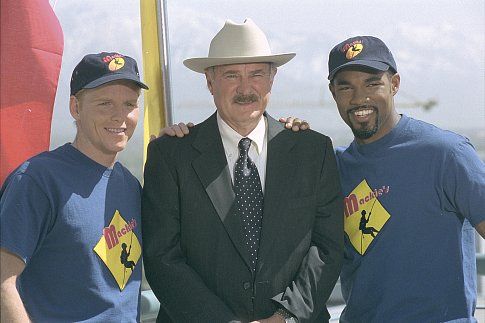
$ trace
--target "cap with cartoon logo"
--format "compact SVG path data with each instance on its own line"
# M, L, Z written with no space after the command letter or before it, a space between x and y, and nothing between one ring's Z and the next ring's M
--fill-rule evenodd
M332 80L336 73L343 68L350 66L363 66L382 71L386 71L390 68L396 72L397 72L397 67L392 54L383 41L378 38L371 36L358 36L347 39L335 46L330 52L328 64L329 72L328 79Z
M71 95L74 95L82 89L91 89L115 80L127 80L132 81L145 90L149 87L140 81L139 73L136 61L132 58L115 52L102 52L97 54L89 54L85 56L75 68L72 74L70 85Z

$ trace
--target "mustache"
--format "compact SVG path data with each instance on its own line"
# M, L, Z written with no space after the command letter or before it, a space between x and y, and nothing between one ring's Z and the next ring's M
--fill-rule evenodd
M236 103L250 103L257 102L259 101L259 97L255 94L243 95L245 94L239 94L235 96L234 95L233 102Z

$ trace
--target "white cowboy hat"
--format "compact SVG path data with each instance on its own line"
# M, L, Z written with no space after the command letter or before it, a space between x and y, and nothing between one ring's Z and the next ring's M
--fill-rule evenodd
M230 20L226 21L224 26L211 41L208 57L190 58L183 61L184 65L195 72L204 73L207 68L213 66L233 64L256 63L273 63L275 67L281 66L291 60L297 54L293 53L272 54L270 48L267 38L263 32L251 19L247 18L243 24L237 24Z

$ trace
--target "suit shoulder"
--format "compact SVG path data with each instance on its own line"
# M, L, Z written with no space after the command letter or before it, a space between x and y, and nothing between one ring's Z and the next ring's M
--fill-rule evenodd
M303 142L307 142L311 144L316 144L325 145L329 143L331 143L331 138L328 136L319 132L312 130L311 129L302 131L295 132L286 129L286 131L290 132L293 137L297 140Z
M151 146L155 146L159 149L166 151L169 151L175 149L180 149L186 146L191 146L191 145L196 137L198 132L200 128L200 125L196 125L190 129L188 134L181 138L174 136L170 136L166 135L159 137L155 139L149 143L149 147Z

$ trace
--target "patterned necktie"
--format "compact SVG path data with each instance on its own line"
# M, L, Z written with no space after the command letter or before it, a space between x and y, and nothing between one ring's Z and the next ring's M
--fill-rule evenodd
M251 140L247 138L242 138L239 143L239 157L235 164L234 175L234 188L236 204L237 208L236 213L242 221L242 232L244 236L244 240L249 251L251 268L254 273L258 256L259 243L261 231L263 208L263 194L259 175L256 166L247 154L251 144Z

